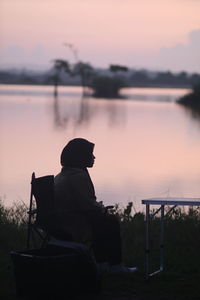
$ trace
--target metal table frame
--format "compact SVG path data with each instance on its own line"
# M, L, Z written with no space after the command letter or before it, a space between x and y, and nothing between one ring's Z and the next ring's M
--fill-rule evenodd
M164 219L165 215L172 211L175 207L180 206L200 206L200 198L179 198L169 197L167 198L151 198L142 200L142 204L146 205L146 213L145 244L145 275L147 280L148 278L152 276L161 272L164 270ZM160 268L157 270L151 273L149 271L150 249L149 240L149 231L150 233L149 227L150 219L155 216L158 212L161 212L160 225ZM150 215L150 205L156 205L160 207L152 214L154 215ZM165 214L165 205L170 206L172 206L170 210Z

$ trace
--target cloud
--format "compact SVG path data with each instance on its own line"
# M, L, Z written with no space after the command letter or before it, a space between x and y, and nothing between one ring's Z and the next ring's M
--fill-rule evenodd
M157 68L158 67L176 71L186 70L190 72L200 72L200 29L198 29L190 32L188 36L188 42L185 44L176 44L175 46L171 47L162 47L159 52L158 56L156 59Z

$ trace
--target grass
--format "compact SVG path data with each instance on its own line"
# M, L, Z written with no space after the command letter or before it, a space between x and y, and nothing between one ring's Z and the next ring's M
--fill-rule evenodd
M144 277L144 240L145 222L143 213L136 213L132 214L132 202L125 209L121 209L116 205L113 213L118 214L121 222L121 228L123 247L123 253L124 263L128 265L137 265L139 269L138 273L124 276L107 274L103 274L103 290L101 295L91 297L99 300L114 299L144 300L159 299L189 299L200 299L200 257L199 253L200 247L200 208L194 209L190 208L186 211L180 208L176 208L174 212L167 216L165 220L165 272L153 277L146 281ZM15 286L11 260L10 259L10 251L25 249L26 241L26 229L27 207L21 204L15 204L10 208L6 208L0 201L0 299L16 300ZM151 234L150 238L151 250L151 269L154 270L159 266L159 238L160 222L159 217L155 217L151 223Z
M12 269L12 265L10 259L10 251L18 249L22 249L25 247L26 231L26 212L27 210L25 206L20 204L15 204L10 208L6 208L1 201L0 204L0 283L1 281L0 288L0 299L15 299L15 290L14 279Z

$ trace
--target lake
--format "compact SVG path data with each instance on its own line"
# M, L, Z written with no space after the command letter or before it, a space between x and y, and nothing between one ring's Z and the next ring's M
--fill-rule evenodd
M95 153L96 159L94 167L89 170L95 186L97 197L107 205L117 203L124 207L128 202L133 201L135 211L142 210L141 199L152 197L166 196L187 197L200 197L200 121L192 116L186 109L174 102L181 96L189 91L184 89L132 88L121 90L126 99L96 99L92 97L82 98L82 87L59 87L58 99L53 97L53 87L46 86L0 85L0 140L1 144L0 153L0 197L8 206L15 201L29 202L31 172L35 171L37 177L49 174L57 174L60 170L59 158L62 149L69 140L76 137L83 137L95 143Z

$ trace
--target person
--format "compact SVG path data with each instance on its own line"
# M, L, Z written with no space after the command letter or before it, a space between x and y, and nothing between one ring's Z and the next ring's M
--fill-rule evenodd
M109 270L112 272L131 272L137 270L134 268L128 268L122 265L122 259L121 241L120 230L120 224L118 219L115 215L109 214L108 209L102 203L97 201L94 186L88 171L88 168L92 168L95 161L95 157L93 153L95 144L83 138L76 138L69 141L62 151L60 161L62 168L60 173L55 176L55 210L58 216L57 221L61 232L66 232L66 236L62 236L64 240L66 238L80 242L83 242L85 236L89 235L92 239L92 246L95 258L100 268ZM87 235L88 231L91 233Z

